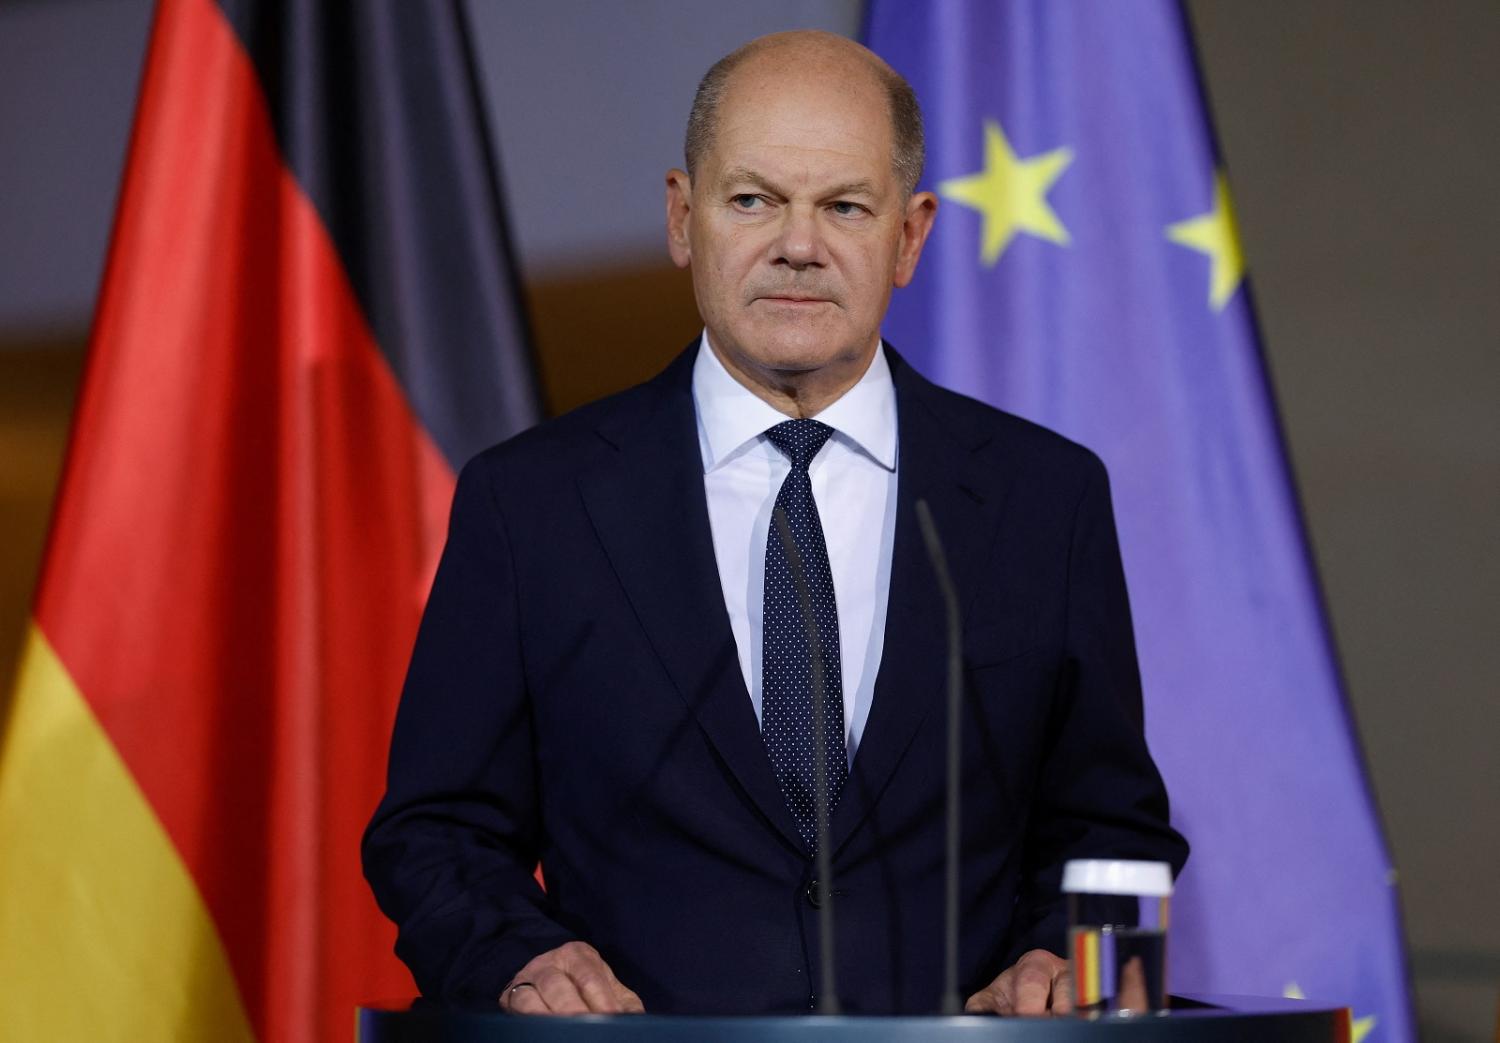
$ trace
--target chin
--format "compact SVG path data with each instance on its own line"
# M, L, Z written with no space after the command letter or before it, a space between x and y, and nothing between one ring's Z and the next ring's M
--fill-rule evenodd
M840 354L825 347L804 345L774 345L756 351L753 356L758 364L766 368L786 372L804 372L821 369L837 359Z
M857 355L858 351L850 346L853 342L848 331L798 328L770 333L746 342L748 352L761 366L788 371L805 371L818 369L837 361Z

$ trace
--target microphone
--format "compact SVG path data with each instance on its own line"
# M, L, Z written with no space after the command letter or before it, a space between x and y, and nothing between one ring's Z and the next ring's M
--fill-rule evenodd
M948 743L947 806L945 872L944 981L941 1003L941 1014L960 1015L963 1009L957 981L958 950L959 858L961 811L960 779L961 771L960 716L962 705L962 636L959 599L947 567L946 558L931 512L925 500L917 499L914 506L932 570L946 607L948 648L947 663Z
M814 741L815 814L817 833L817 848L815 865L821 945L819 962L820 978L818 1012L828 1014L839 1014L839 1003L835 989L834 958L834 916L832 904L832 878L829 830L825 698L822 648L810 590L784 509L778 504L773 510L773 520L781 542L797 592L810 652Z

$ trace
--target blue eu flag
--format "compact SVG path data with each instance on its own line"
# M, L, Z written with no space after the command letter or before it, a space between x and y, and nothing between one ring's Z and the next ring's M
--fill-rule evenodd
M1100 3L938 0L921 3L875 2L867 42L913 83L927 118L928 161L922 187L941 197L939 218L912 286L896 294L884 333L920 370L945 385L1046 425L1097 450L1110 469L1146 692L1148 736L1173 798L1174 823L1194 845L1172 909L1170 986L1177 993L1292 995L1353 1008L1352 1040L1401 1041L1413 1038L1393 874L1349 720L1254 326L1230 198L1213 142L1183 13L1165 0Z

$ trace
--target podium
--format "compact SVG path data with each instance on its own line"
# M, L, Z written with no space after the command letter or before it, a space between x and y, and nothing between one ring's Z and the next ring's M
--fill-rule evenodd
M711 1040L732 1043L985 1043L1257 1043L1349 1043L1348 1009L1322 1009L1297 1001L1239 997L1174 997L1171 1010L1162 1014L1093 1020L1068 1017L1037 1019L983 1017L837 1016L704 1017L635 1015L558 1018L515 1016L493 1009L442 1007L419 1002L365 1005L357 1010L357 1038L360 1043L689 1043Z

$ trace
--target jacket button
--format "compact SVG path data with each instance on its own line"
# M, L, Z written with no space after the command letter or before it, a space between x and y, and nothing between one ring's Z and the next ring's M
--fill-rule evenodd
M818 883L815 878L807 887L804 894L807 901L814 908L821 908L821 902ZM846 889L832 888L829 893L830 899L847 897L849 893Z

